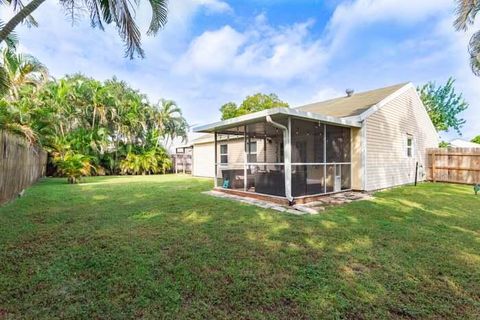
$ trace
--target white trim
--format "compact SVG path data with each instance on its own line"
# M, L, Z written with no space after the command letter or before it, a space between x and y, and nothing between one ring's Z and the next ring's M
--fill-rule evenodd
M354 120L330 116L309 112L301 111L296 109L284 108L273 108L238 117L193 128L193 132L199 132L212 133L215 131L220 131L235 126L258 122L258 120L263 121L263 118L273 115L281 115L290 116L324 122L324 123L350 127L361 127L361 123Z
M362 161L363 182L363 190L367 190L367 119L362 122L361 135L361 143Z
M243 166L244 164L251 165L264 165L271 166L280 165L284 165L284 163L270 163L248 162L243 163L245 162L238 163L240 162L235 162L233 163L228 163L228 165L234 165ZM220 164L219 162L218 164Z

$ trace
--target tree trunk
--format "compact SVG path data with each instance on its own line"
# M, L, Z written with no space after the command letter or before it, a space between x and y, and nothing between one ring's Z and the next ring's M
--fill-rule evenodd
M17 26L19 24L24 20L46 0L32 0L17 13L15 15L12 19L10 19L0 31L0 43L2 43L11 33Z

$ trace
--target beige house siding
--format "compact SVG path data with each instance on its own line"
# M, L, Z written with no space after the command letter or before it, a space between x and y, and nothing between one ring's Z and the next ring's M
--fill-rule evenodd
M215 169L215 165L214 142L206 140L199 143L194 143L193 152L193 175L201 177L214 177ZM244 156L244 148L243 137L239 138L237 137L218 141L217 146L217 163L220 163L220 146L224 144L228 145L228 166L238 168L243 168ZM282 162L279 158L276 141L267 142L267 151L266 155L264 149L265 141L262 139L252 139L252 142L257 142L257 162L263 163L264 162L271 163Z
M193 175L203 177L214 177L214 157L214 142L204 142L200 143L194 143L193 154ZM231 138L227 140L218 141L217 148L217 162L220 163L220 151L221 145L228 144L228 166L238 168L243 168L244 158L244 142L243 137L240 138ZM262 139L251 140L257 142L257 162L263 162L274 163L278 161L277 158L278 157L275 142L266 143L268 144L266 157L265 156L264 140Z
M419 172L425 172L426 162L426 148L438 147L438 135L426 111L413 86L387 103L365 120L364 126L366 130L366 157L366 190L375 190L414 182L415 176L415 167L417 160L423 168ZM413 136L414 145L412 157L407 157L407 135Z
M194 144L193 149L193 164L192 175L200 177L214 177L215 168L214 165L214 157L215 159L214 150L214 143L210 142L205 143Z
M362 146L362 128L351 128L351 155L352 173L351 188L354 190L363 190L363 176L364 174L363 169Z

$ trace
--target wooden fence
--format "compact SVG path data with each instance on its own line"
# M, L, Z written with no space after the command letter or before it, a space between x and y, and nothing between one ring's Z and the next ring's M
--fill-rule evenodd
M428 158L427 179L434 182L447 182L469 184L473 184L480 183L480 148L436 148L427 150Z
M41 177L45 175L47 156L46 152L36 147L30 145L21 137L10 134L6 132L0 131L0 205L16 197L21 191L34 183Z

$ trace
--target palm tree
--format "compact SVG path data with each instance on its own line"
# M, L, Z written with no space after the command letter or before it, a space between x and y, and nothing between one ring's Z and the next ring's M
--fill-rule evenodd
M480 12L480 2L475 0L463 0L461 1L457 1L456 19L454 23L455 28L459 31L466 31L470 25L474 23L477 13ZM480 76L480 31L477 31L472 37L469 44L470 63L471 65L472 71L475 75Z
M161 99L156 106L156 115L154 116L154 120L157 128L165 140L165 145L169 145L175 137L180 137L184 140L187 135L188 125L184 118L183 118L181 109L177 105L175 101L171 100Z
M2 61L0 67L2 69L3 79L7 88L8 88L9 97L12 101L18 99L20 89L26 85L36 87L38 87L43 84L48 80L48 69L34 57L30 55L16 53L10 48L5 48L2 52Z
M132 58L136 55L144 58L144 52L141 46L141 33L135 21L134 14L135 8L134 4L138 5L140 1L118 0L58 0L70 18L73 20L83 11L88 11L92 27L98 27L103 31L104 25L114 23L120 36L126 45L126 56ZM7 39L7 38L20 23L27 22L32 22L31 14L47 0L31 0L25 7L20 0L0 0L0 4L12 5L16 13L8 22L0 26L0 44ZM167 0L148 0L152 11L152 16L147 35L154 35L167 23Z

